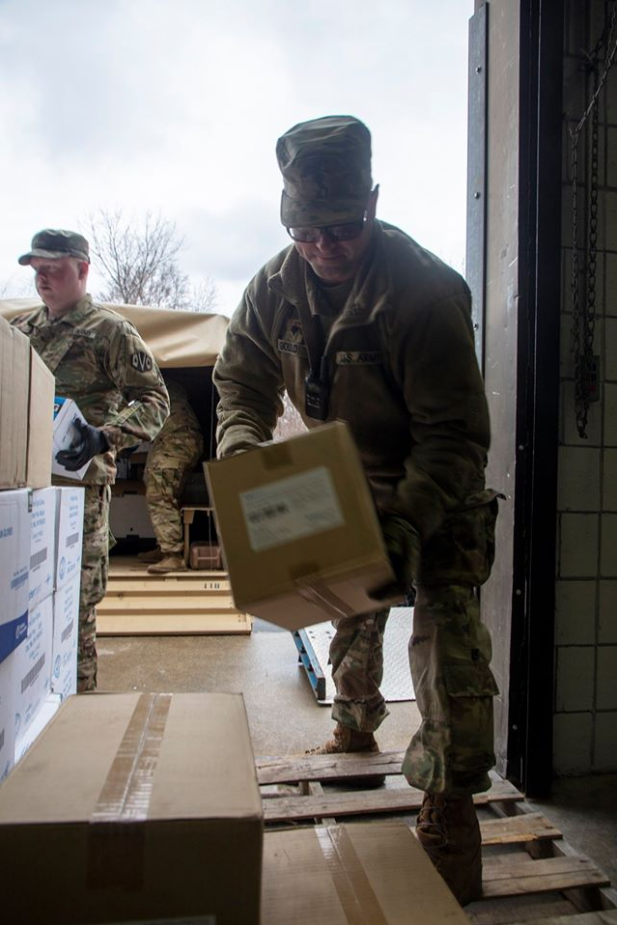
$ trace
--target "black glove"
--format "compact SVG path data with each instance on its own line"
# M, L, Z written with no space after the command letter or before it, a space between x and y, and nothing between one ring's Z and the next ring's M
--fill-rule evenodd
M390 514L383 517L381 521L382 532L388 554L395 576L395 582L371 593L371 597L377 600L391 599L399 593L402 600L408 597L414 581L417 577L420 554L420 537L416 529L405 519L397 515Z
M73 424L78 433L78 437L74 440L69 449L61 450L56 454L56 461L69 471L75 471L81 468L95 456L106 452L109 448L109 443L104 433L95 427L76 419Z

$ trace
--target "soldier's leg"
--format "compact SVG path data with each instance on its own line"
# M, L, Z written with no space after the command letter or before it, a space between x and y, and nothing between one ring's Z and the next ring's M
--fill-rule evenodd
M483 791L490 788L488 772L494 765L493 738L493 697L497 690L489 665L491 656L490 634L480 620L479 603L475 590L465 584L433 587L418 586L414 613L414 629L409 645L410 665L418 707L422 717L422 725L412 739L405 756L403 770L410 784L422 790L456 796Z
M77 687L79 692L96 690L97 680L96 619L96 606L105 596L107 583L109 544L109 508L111 489L106 485L87 485L85 489L84 520L84 532L81 573L78 648Z
M146 475L146 498L151 519L157 542L164 556L183 556L183 531L182 520L179 503L179 498L185 476L184 470L177 468L158 468L150 467Z
M409 646L410 664L422 724L409 745L403 763L403 772L410 784L426 791L416 828L419 840L462 905L479 897L482 887L481 840L472 794L490 788L488 772L494 763L493 742L493 696L497 690L489 665L491 654L490 635L480 620L478 599L474 588L465 585L436 586L418 586L414 613L414 627Z
M380 688L383 675L383 640L389 609L370 614L333 621L335 633L330 646L329 656L336 693L334 698L332 715L336 722L333 737L320 747L308 750L310 754L328 754L348 752L378 752L379 748L373 733L384 720L388 713ZM358 786L370 788L381 786L385 781L385 774L374 774L369 776L338 778L339 782L344 782L349 786Z
M341 725L357 731L373 733L389 713L380 689L383 676L383 640L389 609L384 609L371 614L334 620L335 633L330 645L329 656L336 693L334 698L332 716Z

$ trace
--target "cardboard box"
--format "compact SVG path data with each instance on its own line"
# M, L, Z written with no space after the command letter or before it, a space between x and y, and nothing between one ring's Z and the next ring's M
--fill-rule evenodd
M13 654L0 663L0 783L6 778L14 764L15 724L14 695L15 691L14 676L12 668L12 662Z
M46 598L29 612L27 637L24 643L12 654L15 690L14 709L16 750L18 749L19 739L25 735L37 716L51 690L51 673L53 626L53 613L52 596Z
M53 594L53 634L51 690L64 700L77 692L77 648L78 640L80 576L78 575L64 585Z
M14 750L14 762L15 764L22 759L51 721L61 706L62 700L60 696L53 693L49 693L44 700L34 719L23 734L15 741Z
M402 822L379 823L372 822L290 831L267 831L264 840L262 919L264 925L317 922L321 925L348 925L352 921L392 925L469 925L469 920L420 846L408 825Z
M2 317L0 320L0 489L10 489L25 486L27 474L27 455L28 423L27 404L29 392L30 362L31 349L29 340L23 333L12 327Z
M4 659L26 639L28 624L29 565L30 559L31 514L30 503L32 494L25 489L0 492L0 662Z
M51 465L52 473L70 479L81 480L89 467L90 461L77 470L71 471L56 461L56 454L61 450L69 449L80 435L75 426L75 421L87 423L76 403L71 399L55 396L53 408L53 445Z
M31 608L53 593L55 566L55 529L56 499L57 493L55 488L51 487L36 490L32 492L30 560L29 577L29 604Z
M222 569L222 554L219 544L211 544L195 542L190 544L189 562L190 568L203 570Z
M291 630L332 619L373 611L388 604L373 600L369 593L394 581L372 498L348 425L336 422L282 442L264 445L229 458L206 464L209 491L216 511L218 537L221 541L236 607Z
M3 908L11 911L11 925L78 925L211 915L217 925L256 925L259 921L263 833L262 809L244 704L240 694L94 694L70 697L0 788L0 854L2 858ZM24 889L24 878L36 888Z
M82 487L63 486L56 488L56 529L55 533L56 551L55 586L56 590L80 574L82 555L84 507L84 495L86 490Z
M30 372L28 418L27 472L26 477L28 488L43 488L51 485L51 475L53 440L53 415L55 384L54 376L33 348L30 350Z

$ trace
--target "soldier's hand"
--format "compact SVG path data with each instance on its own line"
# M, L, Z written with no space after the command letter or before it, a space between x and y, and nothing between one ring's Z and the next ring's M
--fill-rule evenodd
M381 521L382 532L388 554L395 576L395 582L371 592L371 597L378 601L393 600L399 593L401 601L408 596L417 575L420 553L420 537L416 529L405 519L397 515L390 514L383 517Z
M109 449L109 443L104 433L95 427L77 419L73 424L79 435L68 449L60 450L56 455L56 461L69 471L75 471L81 468L95 456L105 452Z

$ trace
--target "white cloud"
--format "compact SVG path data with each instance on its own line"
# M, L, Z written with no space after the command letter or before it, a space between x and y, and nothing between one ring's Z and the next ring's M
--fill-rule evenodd
M143 215L148 209L174 221L185 240L181 266L194 278L210 275L219 287L219 310L232 311L247 281L264 261L287 243L278 219L280 181L274 153L276 138L294 123L328 113L347 112L364 119L374 135L374 179L380 183L380 214L461 269L464 247L467 22L474 6L457 0L390 0L378 6L371 0L149 0L53 0L0 0L3 30L0 39L0 118L4 139L0 147L3 217L0 233L0 286L21 272L14 263L36 230L48 226L77 228L92 210L121 208L125 214Z

